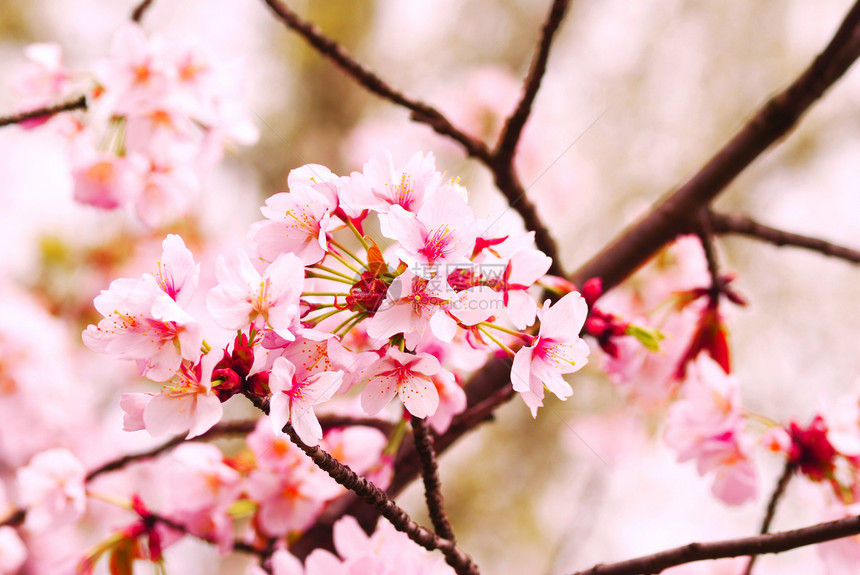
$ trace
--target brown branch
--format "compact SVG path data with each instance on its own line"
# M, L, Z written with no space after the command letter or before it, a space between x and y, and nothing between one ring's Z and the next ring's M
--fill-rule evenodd
M73 100L53 106L41 108L4 117L0 117L0 127L22 123L31 120L48 116L52 116L63 112L81 109L86 111L87 107L86 96L82 95Z
M413 416L412 421L415 448L421 460L422 466L422 474L425 490L425 498L432 523L436 532L439 536L452 541L456 539L453 530L444 508L444 502L441 490L441 484L434 446L434 442L427 421Z
M792 461L787 461L773 491L769 500L759 533L764 534L768 533L772 521L775 515L776 507L783 494L784 494L790 480L796 468ZM744 572L744 575L750 575L758 555L751 555Z
M611 243L573 274L572 281L579 286L592 277L601 277L605 291L616 285L646 262L660 249L680 234L690 229L696 215L724 190L734 178L755 160L758 156L788 133L808 109L841 77L860 54L860 3L856 3L850 10L828 46L789 87L769 100L756 114L702 169L675 192L665 196L643 217L624 231Z
M860 515L789 531L760 535L751 537L705 543L692 543L651 555L616 563L596 565L590 569L578 572L573 575L650 575L659 573L667 568L692 562L759 554L779 553L806 546L860 534Z
M286 26L300 35L323 56L327 58L365 89L395 104L410 110L412 120L428 125L440 135L446 136L459 143L469 156L476 158L492 171L497 186L506 198L510 206L520 214L527 229L535 231L536 246L551 258L553 262L550 273L563 276L564 272L559 263L558 249L548 230L539 217L535 207L525 196L525 190L513 166L512 157L499 158L481 141L456 128L441 112L425 103L410 98L393 88L372 71L355 60L341 45L324 35L317 27L301 18L280 0L265 0L266 3ZM516 121L524 123L528 116L534 95L529 96L532 90L536 93L545 62L541 64L543 50L547 52L554 30L560 21L562 15L555 15L556 8L555 4L542 43L547 45L539 50L533 70L526 81L524 97ZM521 128L512 125L509 139L518 138Z
M715 233L724 234L737 234L761 240L780 247L785 246L797 247L813 251L828 256L841 259L856 264L860 264L860 251L837 245L824 240L787 232L776 228L770 227L744 216L722 214L712 212L708 215Z
M494 151L495 158L499 163L506 164L511 163L524 126L531 112L532 106L545 73L551 45L569 5L569 0L554 0L547 18L543 27L542 34L528 73L523 85L523 94L516 108L505 123Z
M358 475L346 465L341 463L318 446L308 446L298 437L291 424L287 424L283 431L289 435L292 442L314 461L316 465L341 485L357 494L366 503L374 507L398 530L404 533L412 540L428 550L439 549L444 555L448 563L460 575L478 575L478 569L472 560L452 541L438 536L420 526L382 490L366 479Z
M187 441L185 434L175 437L168 441L147 451L139 453L126 455L106 463L87 474L86 481L90 481L102 474L122 469L130 463L153 458ZM256 424L255 420L219 424L192 440L209 440L225 435L248 433L253 430Z
M468 155L481 159L486 163L491 159L491 153L485 144L456 128L444 115L434 108L422 102L410 98L393 88L372 71L358 62L338 43L324 35L317 27L301 18L280 0L264 0L284 25L300 35L322 55L330 60L350 77L371 92L411 111L413 120L428 125L439 134L449 137L463 146Z
M153 2L153 0L144 0L139 3L133 11L130 18L132 21L139 24L141 21L145 13L149 8Z

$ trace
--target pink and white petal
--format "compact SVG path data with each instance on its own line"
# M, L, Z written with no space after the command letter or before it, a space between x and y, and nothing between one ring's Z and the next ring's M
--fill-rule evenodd
M587 305L583 297L577 292L571 292L563 297L548 309L542 310L541 319L540 336L558 337L560 339L570 339L577 337L583 326L588 313Z
M272 556L272 563L273 575L304 575L304 568L299 560L285 549L278 549Z
M456 335L458 327L456 320L449 315L443 310L440 309L431 316L429 323L432 333L443 342L450 343Z
M368 415L373 416L380 412L391 400L397 392L397 382L395 378L389 375L383 376L375 376L370 378L361 395L361 406Z
M459 292L449 306L449 311L461 322L466 325L472 326L486 320L492 316L498 316L504 308L503 301L501 294L485 286L478 286Z
M529 286L545 275L551 266L553 259L537 249L525 249L517 252L510 259L511 271L508 282L516 284L520 284Z
M388 308L380 308L370 319L366 327L367 335L375 340L380 340L387 339L399 333L408 333L415 330L418 319L414 313L411 304L399 302Z
M151 400L154 394L142 393L123 393L120 399L120 406L124 413L123 422L123 431L136 431L146 429L143 417L144 410Z
M310 446L317 446L322 438L322 428L315 414L310 405L306 405L298 406L294 405L291 417L291 422L294 429L301 440L306 444ZM295 410L297 406L300 410Z
M220 422L223 416L223 406L219 398L214 394L207 394L199 393L195 395L194 416L186 439L190 439L201 435L213 427Z
M194 398L190 395L171 396L168 392L164 391L153 397L144 410L144 421L147 431L155 438L170 434L176 434L190 430L193 423L194 413Z
M429 377L417 375L408 378L400 385L398 390L400 398L407 410L415 417L424 418L433 415L438 408L439 402L439 397L437 389Z
M280 392L288 392L294 387L294 377L296 369L295 365L285 357L277 357L274 361L270 375L269 382L269 386L273 396L283 394Z
M308 404L315 405L327 401L334 395L341 386L344 374L341 372L323 371L310 376L307 380L307 386L305 389Z
M337 552L341 557L346 559L359 556L367 552L370 541L370 539L352 515L346 515L335 523L333 529L333 535L334 545Z
M395 204L391 206L387 214L379 214L380 230L383 235L391 239L397 240L405 251L411 254L416 254L424 247L427 230L414 214Z
M510 290L508 293L508 303L506 307L507 316L516 328L522 330L533 325L536 317L537 308L537 304L533 297L525 290Z
M531 383L532 354L533 350L529 347L524 347L516 352L512 365L511 376L512 385L514 390L521 393L531 390Z

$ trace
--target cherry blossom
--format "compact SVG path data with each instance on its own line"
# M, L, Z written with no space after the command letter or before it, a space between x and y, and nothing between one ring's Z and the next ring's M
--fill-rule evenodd
M272 394L270 402L270 417L275 430L279 431L290 421L298 436L308 445L317 445L322 437L322 430L313 410L313 406L331 398L340 387L343 376L343 372L324 371L302 377L296 377L296 366L284 357L276 359L270 376L269 383Z
M420 276L430 278L436 270L448 272L457 266L470 267L469 258L473 251L477 234L474 214L461 195L452 186L443 186L433 195L433 201L427 203L415 214L407 211L399 205L393 205L386 214L380 216L381 229L384 236L398 241L401 247L396 252L399 258L406 263Z
M439 406L439 395L431 377L443 370L435 356L423 353L414 354L402 352L394 348L388 348L385 356L365 370L362 378L369 380L361 396L362 406L369 415L374 415L387 405L395 395L399 396L405 408L414 416L424 418L434 414Z
M207 297L208 309L218 324L227 329L241 329L259 317L279 336L291 341L295 338L291 329L299 313L299 297L302 291L304 279L302 262L292 253L282 254L268 266L262 275L255 269L246 255L238 252L227 258L219 258L216 270L219 285L210 291Z
M197 321L186 312L163 290L152 276L146 275L139 280L122 278L113 281L108 290L103 290L94 300L95 307L105 318L96 326L90 325L83 333L83 341L90 349L111 355L118 358L136 360L141 374L155 381L166 381L177 372L183 359L196 363L201 355L202 329Z
M391 207L396 205L410 212L418 212L428 198L435 193L442 180L442 174L436 171L434 154L415 153L403 168L396 169L390 152L386 151L366 162L361 173L356 172L351 175L349 182L345 184L342 193L344 207L354 216L363 210L369 209L382 213L387 213Z
M20 504L28 508L24 525L30 530L38 532L77 521L84 514L86 503L84 483L86 473L84 467L70 451L60 448L40 452L34 456L26 467L20 468L17 472L17 490Z
M336 220L332 220L330 213L332 206L325 196L315 190L312 186L301 181L296 181L290 185L290 192L277 194L266 200L266 205L261 211L268 219L260 223L253 229L251 239L260 257L266 261L274 261L281 253L294 253L305 265L316 263L324 258L327 248L326 234L337 224Z
M535 417L537 413L537 408L543 405L544 386L560 399L564 400L572 394L572 388L561 376L579 370L586 364L589 352L588 346L578 335L584 324L588 310L585 301L579 293L573 291L551 306L548 299L538 313L540 327L538 336L529 346L525 346L516 352L512 366L511 379L514 390L518 391Z

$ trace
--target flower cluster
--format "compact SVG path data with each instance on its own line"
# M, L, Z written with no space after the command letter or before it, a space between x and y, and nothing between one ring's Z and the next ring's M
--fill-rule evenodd
M242 116L236 92L235 74L229 68L211 61L197 49L173 45L160 37L147 38L138 25L128 24L116 33L107 57L93 65L88 73L72 73L65 68L59 46L52 44L35 44L26 50L29 61L13 78L12 85L19 96L21 111L33 110L59 101L81 91L86 92L89 112L83 118L70 115L37 118L24 125L30 128L49 122L69 140L75 201L105 209L129 206L144 225L153 229L187 213L207 171L222 158L225 147L232 143L252 144L257 138L256 128Z
M142 376L165 384L158 394L125 394L122 402L127 430L147 429L155 435L188 430L189 438L201 434L221 419L223 402L239 392L269 411L276 432L290 422L305 443L317 445L323 434L314 410L325 403L360 386L360 405L366 415L378 415L396 396L411 416L429 419L438 430L445 430L453 415L466 409L465 396L457 376L458 356L478 352L484 358L499 350L513 357L512 383L535 415L547 389L563 400L573 392L562 376L580 369L587 361L588 347L579 336L588 312L585 300L575 291L539 309L530 291L549 269L550 259L534 247L532 233L494 238L468 205L466 189L436 170L433 155L415 154L403 168L396 168L389 153L370 160L361 172L340 178L321 165L307 165L290 172L287 191L270 197L261 211L266 218L251 226L248 249L221 256L215 264L216 283L204 291L209 319L191 314L189 303L200 292L199 266L179 235L165 238L162 257L152 272L138 279L117 279L94 302L104 319L84 331L84 341L91 349L136 362ZM227 340L222 353L212 353L202 327L213 322L226 331L207 335L208 341ZM383 237L372 238L362 230L377 226ZM540 318L537 335L528 329Z

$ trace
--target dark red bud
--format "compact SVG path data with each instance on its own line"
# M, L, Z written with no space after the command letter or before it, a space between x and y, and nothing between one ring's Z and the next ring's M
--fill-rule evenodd
M255 374L247 378L246 383L246 392L249 394L259 398L266 398L270 395L269 380L270 371L264 371Z
M581 294L590 308L598 298L599 298L603 291L602 284L602 279L598 277L589 279L585 282Z
M587 319L585 326L588 334L599 338L604 335L607 329L607 324L604 318L592 316Z
M242 378L233 370L228 368L226 369L219 369L213 370L212 379L212 389L222 403L240 391L242 387Z

